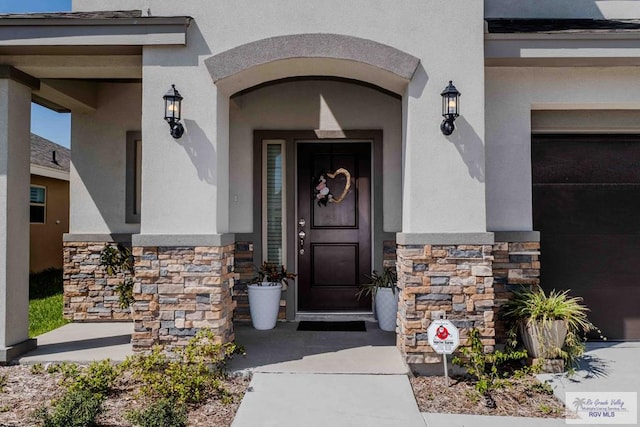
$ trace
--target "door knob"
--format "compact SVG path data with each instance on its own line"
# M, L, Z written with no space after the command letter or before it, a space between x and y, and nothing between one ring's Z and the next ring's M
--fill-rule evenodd
M300 218L298 222L299 225L301 229L300 230L298 234L299 238L299 247L300 245L299 254L303 256L305 252L304 247L304 240L306 236L306 234L304 230L302 230L302 227L304 227L306 223L306 222L304 218Z

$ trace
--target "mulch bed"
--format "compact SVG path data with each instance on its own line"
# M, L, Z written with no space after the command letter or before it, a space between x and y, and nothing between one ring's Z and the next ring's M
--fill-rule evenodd
M488 408L485 404L485 399L476 392L472 383L463 377L454 377L449 380L449 387L445 386L444 376L419 376L410 379L420 411L424 412L556 418L564 417L565 407L532 376L512 381L512 385L490 392L496 404L496 409ZM32 374L30 366L2 366L0 370L0 376L7 375L7 380L4 388L0 393L0 427L34 426L30 417L35 409L43 405L50 405L52 400L60 396L64 389L59 384L63 376L59 373L46 373ZM213 425L222 427L231 425L243 396L250 382L249 378L233 377L225 381L227 387L234 396L234 403L224 404L218 400L211 399L204 404L189 410L189 426ZM118 427L131 426L124 418L125 411L136 408L141 409L143 404L136 395L136 387L123 380L104 404L105 411L98 419L100 425L106 427Z
M489 408L485 403L485 398L477 393L472 382L462 377L454 377L449 379L449 388L445 384L444 376L420 376L410 379L417 402L421 412L485 415L554 418L561 418L565 416L565 405L555 398L553 394L543 388L535 377L531 376L516 380L512 380L512 385L494 390L490 393L496 405L495 409Z
M59 373L51 374L47 373L31 374L31 366L1 366L0 371L0 376L4 375L8 376L4 390L0 392L0 427L30 427L34 425L31 415L35 409L43 405L50 405L52 400L60 396L64 390L59 384L63 376ZM233 420L250 380L242 377L234 377L225 380L226 387L234 396L233 403L225 404L215 399L210 399L204 404L195 408L189 408L189 426L230 426ZM117 427L132 426L124 419L125 411L133 409L141 409L144 403L137 398L135 387L124 381L119 383L113 394L109 396L103 405L105 411L98 419L99 425L106 427Z

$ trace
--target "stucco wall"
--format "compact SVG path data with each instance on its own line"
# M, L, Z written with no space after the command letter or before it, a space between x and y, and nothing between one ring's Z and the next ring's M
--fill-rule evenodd
M252 171L253 167L253 130L258 129L349 130L358 129L383 129L383 171L373 171L383 176L384 231L391 232L401 231L401 201L402 191L401 182L402 152L401 133L401 100L370 88L342 82L310 81L283 83L260 89L235 98L231 101L230 128L230 231L237 233L252 233L253 193Z
M63 268L63 252L62 235L69 231L69 182L35 175L31 175L31 185L46 186L46 219L44 224L30 224L30 271L37 272L51 267L56 268Z
M486 18L581 18L604 19L636 19L640 17L640 2L633 0L484 0Z
M565 111L602 110L640 110L640 88L636 83L640 77L640 69L628 67L605 68L488 68L486 72L487 113L487 228L492 231L509 230L532 230L531 158L530 151L532 110L543 110L549 116L551 110ZM604 120L595 118L590 124L585 123L585 111L570 119L558 118L555 122L558 126L570 120L572 130L599 132L593 125ZM558 113L561 117L567 113Z
M188 47L145 47L143 55L143 101L142 126L145 142L143 149L143 183L155 183L144 187L141 234L216 234L232 231L237 224L229 213L228 112L229 93L220 93L204 65L205 60L216 54L244 44L280 35L319 33L349 35L385 44L419 58L422 63L404 93L402 128L405 149L402 230L406 232L460 232L485 230L484 158L484 105L483 6L481 2L421 0L410 0L399 4L382 0L324 1L279 0L260 2L244 0L234 2L195 0L184 2L159 0L148 3L152 15L188 15L195 18L188 30ZM447 139L440 133L441 111L441 91L451 79L463 94L463 108L456 133ZM183 116L186 134L178 141L172 139L162 118L162 96L173 82L184 97ZM108 8L140 8L140 1L109 3L88 0L73 2L76 10L98 10ZM464 46L464 51L453 47L449 23L449 16L456 16L456 24L465 31L456 32L455 47ZM398 217L388 213L387 229L398 229ZM281 65L280 72L285 78L292 68L290 62ZM79 228L80 222L72 219L72 228ZM105 221L101 228L114 228Z
M136 83L104 83L99 85L98 94L98 109L92 113L73 113L71 122L72 142L71 152L72 160L70 175L71 179L70 190L70 234L128 233L139 232L139 224L125 224L126 195L126 131L141 130L141 85ZM158 102L162 104L161 94Z

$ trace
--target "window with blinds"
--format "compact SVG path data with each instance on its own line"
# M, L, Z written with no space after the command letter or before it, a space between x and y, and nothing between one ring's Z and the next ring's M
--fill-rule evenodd
M286 222L285 207L285 193L284 182L285 176L284 165L284 141L278 140L265 140L263 147L263 253L264 260L271 263L285 264L285 226Z
M46 219L46 187L42 186L32 185L30 188L30 223L40 224L44 224Z

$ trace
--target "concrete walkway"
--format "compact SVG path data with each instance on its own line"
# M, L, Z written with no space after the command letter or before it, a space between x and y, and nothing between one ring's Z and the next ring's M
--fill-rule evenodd
M250 387L241 404L233 424L234 427L361 426L389 426L424 427L425 423L418 409L408 377L408 369L395 345L395 333L380 331L376 323L366 322L367 332L326 332L296 331L297 323L279 323L275 329L268 331L257 331L249 325L235 325L236 341L246 347L248 357L234 359L229 368L237 372L251 372L253 376Z
M233 427L298 427L353 426L424 427L425 423L420 415L407 375L377 375L256 373L251 382L251 389L247 392L234 421Z
M17 359L20 364L29 364L55 362L67 362L86 363L109 358L113 361L124 361L127 356L134 353L130 342L133 331L133 323L127 322L111 322L107 323L71 323L37 337L38 348Z
M367 332L329 332L297 331L297 322L278 323L276 328L266 331L257 331L248 323L234 325L236 342L244 346L247 353L246 358L236 357L229 365L229 370L237 372L353 374L390 374L407 375L409 371L395 345L395 333L382 331L375 322L366 322Z

